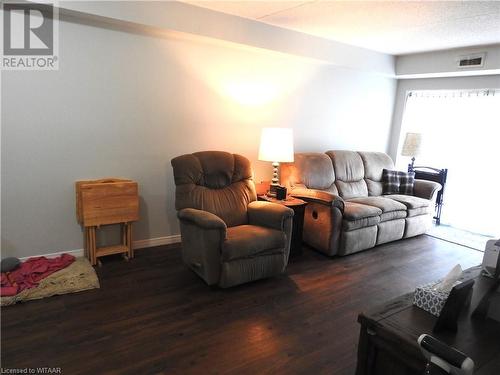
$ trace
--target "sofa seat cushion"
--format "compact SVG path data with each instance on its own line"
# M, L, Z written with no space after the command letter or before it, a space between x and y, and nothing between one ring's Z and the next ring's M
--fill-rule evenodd
M380 218L381 222L384 222L392 220L401 219L406 218L408 215L408 211L404 210L397 210L399 211L394 211L386 212L380 215Z
M433 207L431 206L427 206L429 207L421 207L412 209L408 209L407 213L407 217L410 217L422 215L428 215L433 213Z
M281 252L285 249L286 238L285 233L281 231L260 226L250 225L241 225L227 228L226 238L222 245L222 260L226 261L248 257L251 257L257 254L265 252Z
M382 210L380 208L368 205L347 201L345 204L343 216L343 228L345 231L349 231L370 226L377 225L380 221L380 215L382 214Z
M406 211L406 207L404 204L392 199L387 198L378 196L373 196L369 197L362 197L350 199L349 201L379 208L382 212L380 216L381 222L392 220L396 219L405 218L407 214Z
M413 196L408 195L396 194L393 194L385 196L386 198L394 200L403 204L408 208L406 209L413 209L425 207L428 207L432 205L432 202L429 200Z
M407 217L412 217L414 216L430 214L433 209L433 202L429 200L413 196L405 195L397 195L399 194L393 195L394 194L387 196L387 197L403 204L407 207Z

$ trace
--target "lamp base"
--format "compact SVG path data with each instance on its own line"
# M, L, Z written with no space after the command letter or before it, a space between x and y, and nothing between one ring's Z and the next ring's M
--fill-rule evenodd
M408 173L410 173L414 172L414 165L415 157L412 157L411 162L411 164L408 164Z
M279 166L279 162L274 162L272 163L273 169L273 177L271 181L270 188L268 195L269 196L276 197L276 188L280 186L279 183L278 170Z
M273 177L271 181L271 186L279 186L278 170L279 166L279 162L274 162L272 163L273 169Z

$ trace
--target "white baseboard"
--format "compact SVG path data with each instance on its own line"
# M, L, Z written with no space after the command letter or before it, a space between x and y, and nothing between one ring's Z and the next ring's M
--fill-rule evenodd
M180 234L176 235L173 235L155 238L146 239L142 240L134 241L133 246L134 249L140 249L171 244L177 243L181 243L181 238ZM59 256L63 254L68 254L72 255L76 257L81 257L85 254L83 249L75 249L77 250L72 250L56 252L47 254L35 255L19 258L22 261L32 257L36 257L43 256L47 258L53 258Z
M59 256L63 254L69 254L74 256L75 257L81 257L85 254L83 249L75 249L77 250L72 250L56 252L52 253L38 255L34 255L25 257L18 258L22 261L26 260L33 257L38 257L42 256L48 258L54 258Z
M182 235L178 234L177 235L173 235L161 237L135 241L133 243L133 248L135 249L139 249L152 247L166 245L170 244L179 243L181 242L181 236Z

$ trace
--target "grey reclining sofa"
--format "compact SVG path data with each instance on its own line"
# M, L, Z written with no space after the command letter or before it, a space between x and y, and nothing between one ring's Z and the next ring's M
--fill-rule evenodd
M383 195L382 174L383 169L394 170L394 163L387 154L378 152L359 152L342 150L323 153L297 153L293 163L282 163L281 168L281 182L287 186L291 195L309 201L305 213L303 239L307 244L328 255L346 255L370 248L377 245L425 233L431 224L435 196L441 187L438 183L415 179L414 195Z

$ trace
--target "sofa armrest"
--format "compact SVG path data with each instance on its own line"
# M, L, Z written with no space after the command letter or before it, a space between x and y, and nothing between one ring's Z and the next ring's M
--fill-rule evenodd
M434 200L436 193L442 188L441 184L431 181L425 180L415 179L414 188L414 196L430 200Z
M309 202L315 202L321 204L338 208L342 213L344 210L344 200L340 197L334 194L320 190L304 188L293 188L290 193L293 197L297 198L302 199Z
M255 201L248 204L248 210L249 224L257 225L284 231L285 229L285 224L286 220L293 217L294 211L287 207L280 204L261 201Z
M216 215L206 211L190 208L187 208L179 210L177 215L180 221L188 221L196 225L201 228L206 229L219 229L226 233L227 227L224 221Z

